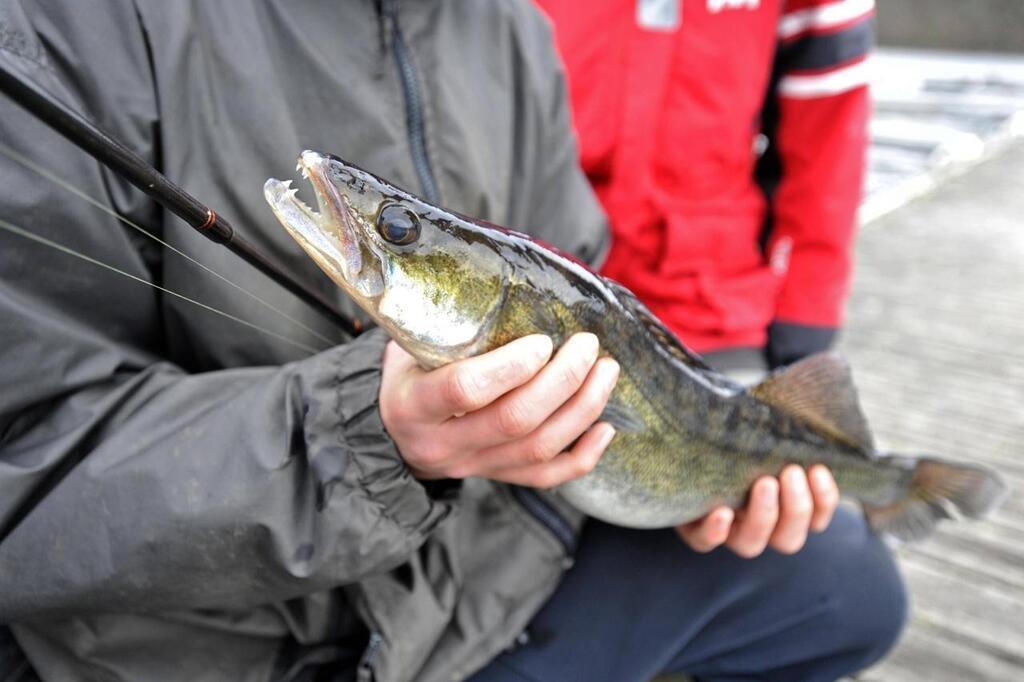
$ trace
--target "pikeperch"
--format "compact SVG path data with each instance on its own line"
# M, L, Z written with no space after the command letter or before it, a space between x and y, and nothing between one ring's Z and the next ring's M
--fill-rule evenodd
M312 183L319 211L301 202L289 182L268 179L264 193L279 220L313 260L426 369L485 352L526 334L545 333L558 346L576 331L596 333L603 351L621 364L620 378L602 418L618 431L594 471L559 488L560 493L582 512L614 524L633 527L666 527L698 518L717 505L741 506L753 481L765 474L776 474L788 463L828 465L844 495L859 500L873 529L904 539L923 538L940 518L980 517L1000 501L1006 487L995 472L970 464L878 453L861 410L847 365L835 354L817 354L773 375L749 390L714 372L667 329L628 290L525 235L471 219L430 204L336 157L305 151L297 166Z

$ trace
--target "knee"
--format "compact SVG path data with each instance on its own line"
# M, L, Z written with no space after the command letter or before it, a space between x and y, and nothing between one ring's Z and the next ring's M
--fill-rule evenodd
M839 622L848 635L847 649L854 658L858 658L857 668L862 668L877 662L895 646L907 623L909 610L909 597L894 557L879 539L869 533L856 556L851 562L851 569L846 577L851 583L840 603L837 615Z
M870 627L861 628L858 647L863 657L861 667L865 667L880 660L894 648L904 630L908 619L909 603L907 592L897 570L892 568L892 581L875 587L875 607L870 614Z

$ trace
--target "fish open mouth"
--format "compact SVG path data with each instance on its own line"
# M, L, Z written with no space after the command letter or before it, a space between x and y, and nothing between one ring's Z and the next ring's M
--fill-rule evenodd
M297 229L304 225L308 229L319 225L320 217L317 213L297 196L297 188L293 188L291 180L283 181L273 178L269 178L264 185L264 196L287 229Z
M272 178L267 180L264 186L264 195L280 222L312 258L339 284L360 289L360 274L363 268L363 257L353 210L347 199L330 180L329 171L330 159L312 151L304 151L299 158L296 168L312 185L318 206L316 211L297 197L297 189L292 187L292 180L284 181Z
M297 188L293 188L291 180L283 181L272 178L267 180L264 187L265 197L274 210L288 219L285 226L290 228L304 225L308 228L314 225L321 227L324 220L332 217L342 224L350 221L349 208L342 197L326 178L326 167L328 159L312 151L304 151L296 163L296 169L303 177L311 182L319 208L315 211L297 196Z

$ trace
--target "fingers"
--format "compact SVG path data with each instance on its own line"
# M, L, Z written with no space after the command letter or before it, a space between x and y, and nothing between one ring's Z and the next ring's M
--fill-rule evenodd
M615 434L615 429L609 424L603 422L596 424L580 437L572 449L555 457L550 461L508 468L492 472L486 477L499 481L543 489L557 486L585 475L593 469Z
M488 405L506 393L524 384L534 377L548 361L553 350L551 338L541 335L530 335L516 340L487 353L453 363L429 372L422 372L416 379L409 401L420 409L425 417L440 420L474 411Z
M766 547L779 518L779 483L774 477L764 477L755 482L752 488L748 505L739 515L730 532L726 545L741 557L750 558L760 555Z
M812 466L810 478L799 465L789 465L782 472L778 480L767 478L760 479L752 489L750 502L734 526L727 543L738 555L749 558L760 555L768 545L782 554L794 554L805 545L809 530L819 532L827 528L839 499L839 492L834 480L826 467L819 465Z
M801 466L791 465L784 469L780 476L780 510L778 522L768 543L776 550L785 554L792 554L801 549L806 541L812 515L814 511L814 504L806 474Z
M727 507L718 507L702 518L684 525L678 526L676 530L685 542L695 551L702 553L709 552L724 543L728 537L735 515L734 511Z
M549 461L564 451L582 434L598 420L616 383L619 372L619 365L611 358L604 358L593 367L584 384L575 395L524 438L486 449L474 456L467 463L479 472L471 475L488 475L488 471Z
M409 355L391 343L386 350L382 368L380 407L382 420L404 459L418 478L481 476L548 488L581 475L593 467L615 432L611 425L595 425L618 379L619 367L610 357L596 363L600 345L593 334L585 333L572 336L550 362L551 340L544 336L525 337L489 353L427 372L420 369Z
M800 550L806 542L809 531L821 532L828 526L839 500L838 488L829 470L824 465L813 465L807 474L799 465L788 465L778 478L764 477L755 482L746 507L734 515L733 511L724 507L717 508L703 518L678 527L677 532L690 547L699 552L708 552L724 543L738 555L745 558L752 558L759 555L769 546L782 554L792 554Z
M814 511L811 518L810 529L814 532L822 532L827 528L838 505L840 496L837 484L827 467L819 464L811 467L808 473L811 492L814 503Z
M524 457L533 461L546 461L560 452L597 419L618 374L618 366L610 358L602 362L603 368L595 373L599 346L596 335L585 333L572 336L544 368L524 384L512 390L485 408L447 424L453 432L446 437L460 443L467 450L489 447L530 437ZM545 433L536 433L539 427L549 421L553 413L571 399L575 407L584 409L587 414L573 413L571 418L562 418L563 426L574 432L564 438L558 430L547 429ZM590 383L589 390L580 390L585 381ZM506 462L505 466L520 462Z

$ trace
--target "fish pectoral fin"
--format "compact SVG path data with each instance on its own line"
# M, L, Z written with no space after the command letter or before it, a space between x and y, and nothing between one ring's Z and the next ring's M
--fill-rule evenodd
M752 396L806 422L817 431L842 441L867 453L874 453L873 438L859 402L848 363L836 353L818 353L776 372L748 391Z
M641 431L645 428L645 424L641 416L630 406L614 400L610 400L601 414L599 420L610 424L619 432L636 433Z

